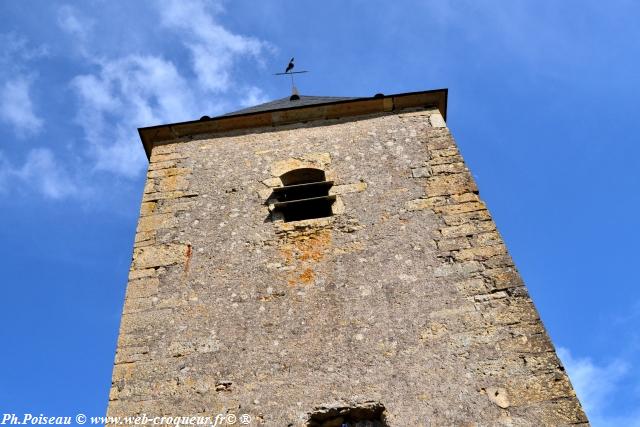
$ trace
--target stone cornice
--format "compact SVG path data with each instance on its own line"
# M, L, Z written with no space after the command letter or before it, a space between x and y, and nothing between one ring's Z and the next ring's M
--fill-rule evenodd
M446 121L448 88L427 91L414 92L330 102L326 103L226 116L222 116L192 121L139 128L138 131L148 159L154 146L174 141L180 138L257 128L274 127L315 120L349 118L387 112L399 112L403 110L430 107L437 107Z

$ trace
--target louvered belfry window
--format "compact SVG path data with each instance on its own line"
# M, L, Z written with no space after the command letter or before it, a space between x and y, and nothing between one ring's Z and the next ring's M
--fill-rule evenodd
M323 170L311 168L303 168L290 171L280 176L283 186L274 188L272 197L274 201L274 211L282 214L285 222L317 218L328 217L332 215L332 205L335 200L335 195L329 195L329 189L333 186L333 181L327 181Z

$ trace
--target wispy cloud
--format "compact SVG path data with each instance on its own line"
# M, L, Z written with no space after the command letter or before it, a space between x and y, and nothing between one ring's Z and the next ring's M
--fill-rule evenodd
M616 406L616 398L618 394L624 392L622 383L629 374L629 365L623 361L617 360L607 364L600 365L587 358L574 357L568 349L559 347L558 354L569 375L571 381L592 425L596 427L608 427L621 426L636 427L640 426L640 410L626 415L621 415ZM611 415L612 410L617 415Z
M191 59L189 64L185 64L172 60L162 52L127 52L125 46L120 56L104 54L92 45L84 46L92 43L90 20L70 6L62 6L59 12L59 24L66 32L82 35L76 41L79 51L84 52L84 59L95 71L75 76L71 81L71 86L78 99L77 122L82 128L89 145L88 156L93 159L94 169L128 177L136 176L146 164L136 131L137 127L193 119L201 116L220 113L228 101L231 92L237 100L249 102L264 100L264 96L259 89L235 81L232 77L233 65L243 57L259 63L263 54L269 49L268 44L253 38L232 33L217 22L217 15L223 11L220 2L204 2L199 0L179 1L169 0L163 2L153 3L167 37L174 38L186 51ZM144 32L146 28L142 26L133 30Z
M0 121L9 124L17 137L22 138L36 135L43 128L43 120L37 115L32 96L32 86L38 75L31 70L33 61L48 55L48 49L44 45L35 47L31 46L24 37L21 37L14 33L0 34L0 44L2 48L0 52Z
M256 87L251 86L246 89L244 95L239 102L242 107L248 107L260 104L268 101L269 100L265 93L260 89Z
M72 81L72 86L80 101L77 120L84 130L85 136L91 146L90 155L95 159L95 169L111 172L124 176L135 176L145 164L144 156L137 140L136 127L183 120L196 117L197 113L194 109L196 98L189 85L172 62L156 56L130 55L119 59L100 61L98 73L76 76Z
M19 183L53 199L82 195L75 178L93 183L92 175L98 173L133 179L147 164L135 129L143 126L194 119L204 115L214 115L222 112L230 106L255 104L265 100L265 95L260 89L242 82L234 70L239 61L250 61L260 66L264 55L273 50L268 43L230 31L218 21L223 12L221 1L166 0L147 4L158 19L148 19L127 27L127 40L144 40L152 31L155 37L161 34L167 43L146 48L146 44L113 46L118 37L99 37L100 21L91 9L83 5L62 5L57 8L56 21L61 31L69 36L67 49L55 51L57 55L75 54L73 65L84 71L68 77L69 86L76 99L75 122L80 126L85 144L80 151L72 142L76 162L72 165L51 142L40 148L28 148L21 154L5 152L0 159L0 187L9 188L8 182ZM45 122L33 97L34 89L40 90L37 69L31 62L50 54L45 47L32 48L25 38L12 34L0 35L4 48L0 55L0 107L0 120L9 123L17 137L33 137L42 132ZM177 60L183 56L190 60Z
M18 76L18 77L5 81L0 89L0 118L12 126L17 136L23 137L37 134L41 129L43 125L43 121L35 115L34 106L31 97L31 89L32 79L24 76Z
M55 199L59 199L80 194L78 188L72 177L65 168L55 157L52 151L46 148L36 148L30 150L23 165L18 167L13 166L0 151L0 191L6 191L9 180L13 181L16 180L22 183L48 198Z
M15 33L8 33L0 34L0 44L2 48L0 51L0 64L2 64L4 72L8 74L18 71L25 71L25 63L34 60L45 57L49 55L49 48L45 45L33 46L29 44L27 39Z
M89 19L85 16L78 13L76 9L68 5L63 5L58 9L57 22L61 29L73 36L82 40L83 41L87 38L94 24L93 20Z
M44 126L44 119L36 113L38 109L34 102L32 94L33 87L38 81L36 72L31 70L37 67L37 60L50 56L47 46L32 46L25 38L13 33L0 35L0 42L4 48L0 52L0 121L8 123L15 137L20 138L33 137L39 134ZM10 188L28 188L48 198L58 199L78 194L78 188L64 165L59 162L50 148L35 148L30 144L26 149L22 163L11 162L6 153L0 152L0 191L5 192Z
M216 22L215 16L223 10L220 2L212 4L197 0L193 1L168 0L161 3L159 10L162 24L168 28L181 34L182 43L191 52L192 69L196 76L199 84L203 89L213 92L226 92L230 90L232 81L231 74L233 64L240 56L248 56L258 60L265 49L269 49L269 45L252 37L248 37L232 33Z
M578 8L571 2L510 2L462 0L457 2L425 2L422 6L441 28L434 33L442 35L441 31L456 31L470 44L468 55L475 55L480 53L484 56L496 55L496 64L502 64L505 59L521 66L521 75L525 72L532 76L539 76L561 80L573 80L573 73L591 71L584 68L585 61L595 68L608 63L597 59L612 56L612 51L619 53L625 49L617 45L605 45L602 37L596 36L602 32L602 27L620 19L620 11L629 9L632 3L626 0L605 8L600 1L583 1ZM450 49L444 43L442 49Z

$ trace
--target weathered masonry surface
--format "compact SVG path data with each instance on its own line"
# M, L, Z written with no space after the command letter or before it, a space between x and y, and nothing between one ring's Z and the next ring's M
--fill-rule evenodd
M383 407L387 426L496 425L530 426L588 424L566 374L478 190L437 107L379 112L355 117L326 119L182 138L152 148L121 325L108 410L109 416L250 414L253 426L304 426L332 408ZM300 167L320 168L333 183L329 193L336 196L331 217L289 222L273 221L267 201L282 174Z

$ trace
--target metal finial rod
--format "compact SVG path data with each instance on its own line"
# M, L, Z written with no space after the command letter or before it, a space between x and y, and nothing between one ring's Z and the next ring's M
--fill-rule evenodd
M294 71L296 72L289 71L291 72L279 73L274 73L274 75L286 75L295 74L306 73L310 71Z
M291 77L291 88L292 96L294 95L298 95L298 93L294 80L294 74L308 73L307 72L309 71L304 70L303 71L299 71L293 72L295 71L290 71L282 73L276 73L273 75L290 75Z

